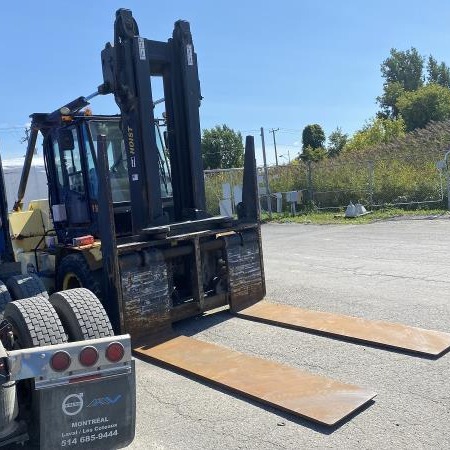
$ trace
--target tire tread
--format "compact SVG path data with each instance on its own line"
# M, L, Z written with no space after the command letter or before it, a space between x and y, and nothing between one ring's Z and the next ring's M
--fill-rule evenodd
M49 299L57 312L69 336L69 340L82 340L113 336L114 334L111 323L101 302L91 291L85 288L76 288L52 294Z
M6 305L4 316L12 323L16 333L21 341L22 348L35 347L49 345L54 345L67 342L67 336L60 320L55 310L49 301L43 297L34 297L11 302Z

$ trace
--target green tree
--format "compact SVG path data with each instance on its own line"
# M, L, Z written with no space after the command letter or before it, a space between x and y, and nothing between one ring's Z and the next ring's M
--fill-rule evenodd
M299 156L299 160L300 159L304 161L319 161L325 159L327 156L327 151L325 148L321 147L314 148L310 146L305 147L307 148L303 148L302 152Z
M407 131L411 131L417 128L423 128L431 121L442 121L450 118L450 89L437 84L428 84L413 92L406 92L397 100L397 107L405 122Z
M429 84L436 84L440 85L444 87L450 88L450 69L443 61L439 64L435 58L430 55L428 59L427 68L428 77L427 80Z
M328 138L328 145L327 149L328 153L328 156L333 157L338 156L346 144L349 136L341 131L343 130L339 127L337 127L336 130L331 133Z
M404 120L400 117L392 119L388 118L376 117L365 124L362 129L357 131L347 142L343 150L344 152L362 150L362 149L375 146L381 144L387 143L396 138L404 136L406 128Z
M383 94L377 100L381 108L383 117L397 117L398 111L396 108L397 101L402 91L414 91L423 85L424 79L423 75L424 61L424 56L423 58L413 46L410 50L400 51L394 48L390 49L390 55L381 65L381 71L382 75L385 80L383 87Z
M201 143L202 149L203 165L205 169L229 168L236 167L242 167L244 158L244 148L241 133L235 131L224 124L221 126L217 125L213 128L209 129L204 129Z
M416 48L413 47L409 50L403 51L399 51L394 48L390 49L390 56L382 63L381 68L382 75L385 79L387 83L399 82L406 91L412 91L417 89L423 85L423 77L424 57L419 54Z
M302 135L302 148L305 149L308 147L310 147L314 149L324 147L325 141L326 139L325 134L321 126L317 124L307 125L303 130Z
M398 116L398 110L396 105L399 97L405 92L403 85L399 82L394 82L390 83L385 83L383 87L383 92L382 96L376 98L381 107L381 111L377 116L384 118L394 118Z

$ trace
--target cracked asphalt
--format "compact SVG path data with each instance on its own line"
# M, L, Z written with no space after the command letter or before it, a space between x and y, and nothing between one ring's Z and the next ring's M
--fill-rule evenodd
M194 318L176 325L177 331L196 338L375 390L379 394L373 403L337 427L327 428L228 393L137 359L137 426L135 442L128 449L376 449L437 449L450 448L450 353L434 360L276 327L232 317L225 310L199 318ZM398 322L420 327L450 332L450 219L429 219L384 221L366 225L327 225L269 224L263 226L264 256L268 297L273 301L314 309Z

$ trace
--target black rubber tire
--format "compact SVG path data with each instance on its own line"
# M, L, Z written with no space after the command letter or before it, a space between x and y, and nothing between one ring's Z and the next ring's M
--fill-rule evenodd
M6 282L7 287L13 299L17 300L39 296L46 298L48 298L48 293L45 286L41 280L37 275L33 274L29 274L27 275L16 275L9 278Z
M80 287L88 289L94 293L97 297L101 297L101 283L99 282L101 271L91 271L85 257L81 254L74 253L66 256L62 259L57 269L56 282L56 291L61 291L71 289L72 287L64 287L64 280L66 275L71 273L75 275L79 282L80 286L72 286L75 288L80 288Z
M114 336L114 334L111 323L103 306L98 298L90 290L83 288L78 288L54 293L50 296L49 300L57 312L59 316L70 341L93 339L97 338Z
M3 282L0 281L0 321L3 320L3 316L4 310L6 306L12 299L6 286Z
M64 330L61 322L55 310L47 298L41 297L35 297L11 302L6 305L4 316L12 325L15 338L15 348L20 349L49 345L61 344L67 342L67 336ZM40 406L39 397L34 386L34 378L18 381L17 388L20 406L19 411L19 419L27 421L28 427L27 427L30 438L26 448L39 448L40 420Z
M33 297L10 302L6 306L4 316L11 324L13 328L13 333L16 339L18 346L23 349L47 345L53 345L67 342L67 336L56 311L53 307L49 300L43 297Z

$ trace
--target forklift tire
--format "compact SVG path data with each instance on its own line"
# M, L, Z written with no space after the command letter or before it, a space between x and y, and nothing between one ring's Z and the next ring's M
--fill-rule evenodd
M86 288L93 292L97 297L101 297L101 285L99 280L96 276L96 273L91 270L84 256L80 254L73 253L63 257L57 269L56 282L56 291L63 291L76 288Z
M67 337L62 324L55 310L47 298L38 296L8 303L5 309L4 318L10 322L13 328L13 333L15 337L15 341L21 349L49 345L53 345L67 342Z
M4 310L7 304L12 300L8 290L6 286L3 282L0 281L0 322L3 318L3 316Z
M114 333L109 319L103 306L94 293L87 289L83 288L78 288L54 293L50 296L49 300L58 314L70 341L86 340L91 339L114 336Z
M34 274L29 274L27 275L16 275L11 277L6 281L6 285L11 295L14 300L18 300L27 298L40 296L48 299L48 294L44 285L40 278Z

